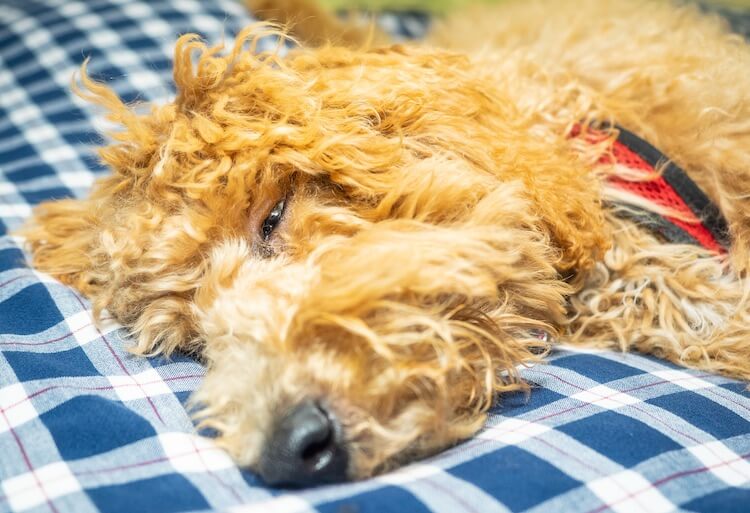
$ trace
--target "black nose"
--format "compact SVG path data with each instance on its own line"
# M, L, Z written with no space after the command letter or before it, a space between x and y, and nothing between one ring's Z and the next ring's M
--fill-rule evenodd
M306 401L296 407L279 421L269 439L261 457L258 470L264 481L270 485L303 486L342 481L346 478L347 455L342 443L340 426L333 415L316 402Z

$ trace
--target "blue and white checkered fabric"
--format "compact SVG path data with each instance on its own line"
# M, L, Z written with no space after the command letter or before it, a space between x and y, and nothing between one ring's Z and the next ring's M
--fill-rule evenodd
M93 324L89 304L74 291L29 268L18 240L5 236L0 239L0 512L162 513L210 510L241 512L396 512L485 513L515 511L660 512L675 510L701 512L750 511L750 396L741 384L718 376L686 371L644 356L557 350L549 364L528 369L522 375L537 386L529 397L509 396L475 438L433 458L368 481L292 492L265 489L251 473L239 469L208 439L197 436L183 403L200 382L204 369L190 358L148 359L130 356L127 335L113 323ZM170 52L177 34L198 31L214 42L230 37L251 20L240 5L228 0L148 0L0 0L0 228L4 231L17 227L39 200L85 193L102 169L90 149L99 139L94 128L102 122L67 92L71 76L85 56L92 56L91 70L127 98L162 101L170 97Z

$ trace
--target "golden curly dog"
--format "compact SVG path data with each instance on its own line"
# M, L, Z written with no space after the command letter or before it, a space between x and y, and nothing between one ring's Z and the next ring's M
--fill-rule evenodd
M136 354L186 352L200 355L208 367L205 381L194 397L202 423L219 431L218 441L242 465L256 470L268 483L300 485L363 478L435 452L474 434L502 393L527 389L517 368L541 359L551 340L650 353L684 365L750 380L750 105L750 47L719 20L692 8L641 0L562 0L506 3L492 10L467 11L436 26L430 44L369 49L327 45L295 50L286 56L254 52L259 37L281 32L267 23L248 28L225 53L188 34L177 41L173 71L178 93L172 103L137 109L122 103L111 90L83 75L84 95L122 126L99 153L113 173L97 183L89 198L42 204L24 230L37 268L80 290L132 331ZM705 192L726 218L732 243L728 253L668 241L627 213L634 208L677 216L664 206L626 193L613 179L656 180L659 174L638 175L610 158L618 126L636 134L674 160Z

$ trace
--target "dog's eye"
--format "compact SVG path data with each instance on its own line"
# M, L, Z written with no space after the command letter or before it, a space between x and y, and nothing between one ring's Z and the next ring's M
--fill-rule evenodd
M281 219L284 213L286 201L286 199L282 199L272 209L267 217L263 222L261 228L261 236L264 241L268 241Z

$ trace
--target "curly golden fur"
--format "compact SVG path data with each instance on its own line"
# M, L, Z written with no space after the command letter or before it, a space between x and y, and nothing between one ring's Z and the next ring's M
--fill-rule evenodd
M174 102L144 110L124 105L110 89L83 76L83 96L104 108L122 128L99 153L113 173L96 184L90 198L42 204L24 231L38 268L87 294L98 312L105 309L132 331L138 354L185 352L201 354L209 371L194 399L204 424L218 429L220 441L240 464L255 468L280 415L299 402L313 398L334 412L343 429L348 456L347 477L362 478L439 450L475 433L502 392L527 389L516 369L539 360L547 344L536 335L540 329L562 341L650 352L682 364L750 380L750 289L746 277L750 260L750 47L719 20L691 8L644 0L566 0L558 2L520 1L457 15L436 26L430 44L369 49L326 45L294 50L287 57L253 51L259 37L280 32L268 23L247 28L226 53L189 34L178 39L173 70L178 92ZM699 247L666 243L615 213L622 200L604 179L618 170L601 162L613 139L591 146L568 136L573 125L612 121L642 136L680 164L720 207L729 224L733 243L729 256L714 255ZM259 233L270 210L286 197L284 219L267 241Z

